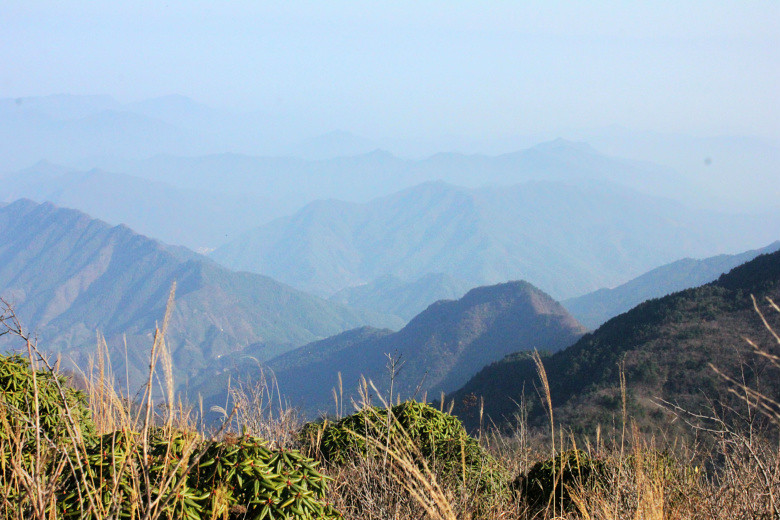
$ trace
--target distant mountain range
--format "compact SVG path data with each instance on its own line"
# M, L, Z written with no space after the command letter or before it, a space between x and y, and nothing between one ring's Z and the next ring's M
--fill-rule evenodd
M386 149L381 166L365 168L363 178L348 174L354 185L340 183L339 169L328 164L304 165L308 180L316 182L316 191L301 183L294 163L277 168L281 178L289 177L291 182L265 185L265 192L292 201L296 188L304 191L289 212L317 198L335 198L362 201L426 181L439 180L471 187L487 184L509 184L531 180L559 180L583 177L616 182L649 193L733 211L778 208L777 176L780 153L778 144L747 136L694 137L643 132L617 127L565 131L564 138L591 143L601 154L581 145L576 157L559 154L554 145L544 145L530 153L517 151L562 135L512 136L485 139L432 136L428 139L368 139L343 129L328 128L287 114L241 110L228 111L212 108L180 95L169 95L125 104L106 96L54 95L0 99L0 154L3 171L19 170L45 160L87 171L95 168L140 176L146 171L154 180L162 180L158 167L165 163L177 171L194 168L189 157L209 155L205 163L223 162L211 172L218 181L221 173L228 171L237 154L259 175L274 162L256 156L291 157L319 162ZM393 155L405 157L429 157L423 160L388 160ZM320 181L329 169L332 185ZM159 155L173 156L161 161L145 161ZM388 188L386 179L397 179ZM128 169L115 168L123 162Z
M282 133L278 120L263 114L226 114L177 95L126 104L104 97L54 96L0 100L0 154L4 159L0 180L13 188L9 194L0 195L6 202L21 197L73 207L112 223L124 223L150 236L202 251L223 246L250 229L291 214L317 199L334 199L361 203L427 182L440 181L472 189L540 181L580 185L584 183L609 183L650 195L668 197L689 206L693 200L700 204L701 182L689 183L687 175L655 164L604 155L585 143L556 139L514 152L495 156L441 153L422 159L404 159L376 148L373 142L340 130L302 140L299 135L289 143L287 156L262 156L263 150L283 150L277 146L263 147L258 144L274 141L266 135ZM627 275L584 288L574 293L558 293L553 285L545 288L560 298L575 296L606 285L621 283L645 270L683 256L706 256L716 252L744 250L769 241L760 227L743 233L756 239L752 243L728 244L704 252L688 251L647 264ZM381 276L394 275L411 282L430 272L455 273L440 269L428 271L370 273L341 286L319 292L324 296L344 287L368 283ZM469 286L526 277L522 272L504 278L465 278ZM39 160L69 165L60 170ZM767 222L780 222L777 214L763 218ZM601 200L599 204L619 206L621 202ZM19 164L29 167L19 171L11 171ZM20 162L14 159L21 154L29 159Z
M394 395L404 398L434 396L456 389L464 383L480 368L510 352L537 348L554 351L572 344L586 330L566 310L546 294L525 282L510 282L504 284L474 289L458 300L447 300L434 303L397 332L364 328L312 343L273 359L265 365L276 374L280 391L291 405L299 406L311 416L323 411L332 410L332 389L338 385L339 373L343 384L345 409L351 409L350 399L357 399L356 391L362 377L372 381L387 399L391 378L388 367L391 358L397 361L397 372L392 380ZM257 375L259 366L242 362L238 368L218 375L203 373L201 385L193 381L190 390L213 396L214 392L225 391L228 373L236 380Z
M217 192L267 197L271 194L276 201L291 212L314 200L332 198L353 202L363 202L426 182L440 181L472 188L485 186L508 185L531 181L553 181L572 182L591 181L610 182L648 194L686 200L696 194L696 190L675 172L659 165L605 156L585 143L558 139L515 152L495 156L441 153L422 159L403 159L379 148L355 155L333 157L316 160L301 150L295 157L265 157L234 153L225 153L183 157L170 152L145 159L125 160L114 156L92 157L72 163L82 169L98 168L164 182L182 188L206 186ZM338 133L324 140L342 141L345 137Z
M725 135L707 136L690 136L644 131L637 131L617 126L612 126L603 129L577 132L567 136L571 139L583 140L591 144L605 154L647 161L667 166L678 172L697 188L690 200L723 210L734 211L777 209L780 198L780 187L776 181L780 176L780 143L754 136Z
M595 329L609 319L627 311L646 300L661 297L671 293L709 283L730 270L760 255L777 251L780 247L780 240L766 247L733 255L720 255L700 260L686 258L657 268L613 289L601 289L579 297L566 300L561 302L576 318L588 328Z
M627 410L640 427L675 429L674 416L657 404L662 399L694 413L709 414L729 406L739 406L738 399L729 393L729 385L709 367L710 362L727 374L750 385L760 384L760 390L773 399L780 399L780 380L765 372L767 361L755 354L743 338L750 338L776 354L777 342L766 330L754 310L750 295L754 295L775 329L780 331L780 316L768 307L765 297L780 302L780 252L761 255L723 275L712 283L645 302L609 321L568 348L544 358L557 425L594 432L597 425L608 428L622 423L622 400L619 385L619 373L623 369L627 383ZM534 364L526 353L516 353L484 368L450 398L456 402L455 411L472 429L478 426L480 401L484 402L485 420L508 425L522 400L528 404L529 421L533 425L544 425L546 415L539 399L539 380Z
M780 236L780 220L694 211L668 200L651 197L605 182L584 183L536 182L493 188L469 189L432 181L362 205L332 200L313 202L290 217L281 218L249 232L211 254L212 258L231 268L262 273L306 291L324 296L389 275L411 281L433 272L443 273L474 286L516 279L527 280L558 298L568 298L622 283L650 269L686 256L702 257L727 250L745 250Z
M286 134L285 126L289 126L283 118L256 112L235 113L213 109L186 97L177 95L166 96L130 103L122 103L108 96L53 95L41 97L0 98L0 154L4 159L4 169L9 170L27 167L43 159L58 163L72 164L93 157L109 157L125 159L140 159L164 153L191 155L239 150L256 153L272 153L300 139L295 133ZM91 163L86 169L99 165Z
M70 167L57 166L45 161L19 171L0 174L13 191L3 196L7 202L22 197L68 205L112 222L124 222L159 238L190 247L215 247L234 239L238 233L293 212L315 199L332 198L361 202L427 181L441 180L472 187L510 184L532 180L552 180L570 182L589 180L613 182L653 193L671 192L682 197L685 190L672 172L648 163L634 163L601 155L585 144L557 140L514 153L496 156L441 154L422 160L406 160L378 150L359 155L316 160L293 157L258 157L232 153L224 153L193 157L176 156L170 152L143 159L125 159L120 155L93 156L70 162ZM137 201L145 211L133 210L128 203L113 207L118 200ZM334 133L325 140L350 140L340 133ZM41 143L44 147L38 157L57 158ZM133 196L116 197L125 190Z
M247 273L234 273L184 248L168 246L135 233L125 226L112 227L77 211L22 200L0 207L0 294L13 304L25 327L36 334L43 349L49 352L62 352L83 362L86 355L95 352L96 331L100 331L114 349L117 374L124 374L123 336L127 337L130 379L146 369L154 324L162 319L169 289L177 281L176 305L170 328L169 342L179 376L192 375L220 357L252 346L255 354L268 358L302 344L362 325L397 326L401 321L362 311L354 311L303 293L263 276Z

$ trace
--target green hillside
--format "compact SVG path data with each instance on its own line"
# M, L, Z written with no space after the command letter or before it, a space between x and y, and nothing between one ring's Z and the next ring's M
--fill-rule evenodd
M601 289L579 297L566 300L561 302L575 317L587 327L594 329L613 317L627 311L646 300L661 297L671 293L698 286L714 281L722 274L762 254L774 252L780 249L780 242L775 242L767 247L733 255L720 255L699 260L687 258L657 268L613 289Z
M712 363L729 374L753 384L766 363L752 354L744 339L748 337L769 346L768 336L753 308L751 294L766 308L766 297L780 300L780 252L759 256L709 284L645 302L608 322L567 349L545 357L544 364L550 385L556 420L567 427L591 429L597 424L610 425L620 422L621 406L619 375L622 366L626 376L629 412L642 426L674 427L671 415L656 404L659 398L693 411L708 411L713 399L726 403L731 402L727 387L708 365ZM538 379L533 362L525 353L515 353L483 369L453 395L458 415L473 428L477 423L477 412L474 403L484 398L485 414L499 424L514 414L524 393L530 405L529 420L536 425L544 422L544 412L537 396ZM762 390L772 396L780 396L780 381L763 379ZM779 316L769 314L777 329Z

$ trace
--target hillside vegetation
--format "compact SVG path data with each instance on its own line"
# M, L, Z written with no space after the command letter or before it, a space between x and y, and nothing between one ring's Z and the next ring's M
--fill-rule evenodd
M720 255L699 260L688 258L679 260L652 270L632 280L612 289L601 289L582 296L562 301L562 305L587 327L594 329L613 317L623 313L647 300L661 297L671 293L699 286L714 281L721 275L761 254L771 253L780 249L780 242L775 242L766 247L733 255Z
M6 306L0 314L2 332L27 345L29 358L0 356L0 514L10 520L54 520L75 518L140 520L280 518L292 520L417 518L435 520L514 518L522 520L645 518L706 519L771 518L780 514L777 438L780 413L764 393L755 393L737 405L746 412L740 422L716 423L717 428L699 432L713 442L685 445L680 437L654 439L640 435L629 409L620 418L623 427L557 438L529 436L523 413L512 431L469 436L455 417L419 402L387 403L375 408L362 399L355 413L302 426L292 410L276 407L264 388L233 388L237 402L252 405L232 408L220 430L205 434L195 428L199 416L175 403L165 345L165 327L155 329L148 382L154 381L158 359L169 390L163 402L156 404L147 385L132 402L111 386L111 367L102 365L84 375L84 392L71 390L66 380L44 359ZM727 288L765 286L760 276L747 272L723 282ZM757 344L756 352L770 361L764 376L777 376L780 365L770 352ZM773 330L763 323L759 329L771 335ZM549 381L541 370L541 381Z
M769 364L766 358L756 355L743 338L749 337L761 344L771 341L754 309L753 295L760 309L768 309L767 298L780 301L780 252L762 255L732 270L712 283L642 303L630 311L612 319L568 348L543 358L556 419L562 424L581 431L591 431L598 425L615 425L622 413L620 374L625 374L628 409L638 424L647 430L684 428L668 409L676 406L693 413L711 413L713 401L725 407L735 399L711 367L711 363L731 377L752 387L760 384L761 391L776 400L780 395L780 378L762 377ZM455 402L455 412L472 428L478 427L479 413L474 404L484 399L484 414L491 420L507 426L518 409L517 404L527 398L532 404L528 412L531 424L544 424L545 411L535 398L538 378L537 368L528 354L516 353L484 368L451 397ZM777 330L780 316L771 312L771 325ZM666 407L660 406L662 400L670 404Z

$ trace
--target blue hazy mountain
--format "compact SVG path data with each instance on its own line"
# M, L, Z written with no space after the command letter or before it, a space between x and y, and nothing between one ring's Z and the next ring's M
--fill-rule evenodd
M116 355L117 369L124 365L123 336L127 338L130 378L143 371L148 362L151 333L163 316L169 289L177 281L176 304L170 327L169 343L179 375L191 375L221 356L254 346L253 352L271 356L305 343L362 325L397 326L400 320L352 310L298 291L264 276L232 272L185 248L168 246L134 232L126 226L113 227L78 211L22 200L0 207L0 296L11 302L27 330L34 332L42 348L49 352L61 352L81 361L95 350L97 330L104 334Z
M282 168L276 172L280 178L292 177L282 192L267 184L265 194L273 193L291 199L295 187L305 190L295 209L316 198L335 198L362 201L429 180L440 180L471 187L487 184L511 184L527 180L589 178L609 180L655 195L733 211L777 209L780 195L776 186L780 151L776 143L747 136L697 137L640 132L618 127L572 130L565 134L575 141L588 141L600 152L574 141L556 141L526 148L532 144L549 140L556 135L516 138L502 137L480 143L430 136L436 146L406 143L417 150L412 156L428 158L384 164L363 171L363 178L348 174L350 181L359 181L354 192L336 176L330 189L310 190L293 171ZM260 156L293 156L313 162L327 161L383 149L408 158L398 138L375 139L358 136L346 129L313 128L305 122L279 113L215 109L180 95L169 95L125 104L107 96L57 95L0 99L0 155L3 159L2 171L14 171L47 160L84 170L95 168L138 176L141 169L157 180L160 173L148 159L160 154L182 158L227 155L238 154L251 158L252 171L263 172L265 160ZM310 178L322 178L318 173L340 171L325 164L305 166ZM387 190L384 174L397 181ZM211 173L218 180L223 169L217 166ZM124 163L128 170L114 167ZM180 168L190 167L185 159Z
M208 186L215 191L267 197L272 194L277 203L291 213L313 200L334 198L354 202L362 202L428 181L440 181L472 188L493 185L508 185L535 180L572 182L593 181L608 181L646 193L684 199L697 191L675 172L654 164L609 157L599 153L586 144L559 139L516 152L496 156L440 153L424 159L412 160L400 158L389 152L376 149L362 154L318 160L308 160L301 157L261 157L237 153L225 153L184 157L169 153L140 160L92 157L77 164L82 168L98 167L108 171L118 172L165 182L179 187ZM308 155L302 147L299 154Z
M474 286L516 279L525 279L557 298L574 297L600 288L618 285L653 268L689 255L701 257L728 250L742 251L771 241L780 234L780 220L691 210L673 201L647 196L611 183L569 183L544 181L501 187L469 189L438 182L426 183L362 205L334 200L315 201L291 216L258 227L212 253L212 258L232 268L265 274L315 294L330 295L347 287L362 285L387 274L411 281L432 272L444 273Z
M238 150L256 153L278 153L283 144L291 144L293 137L285 138L284 121L277 116L252 112L237 113L215 110L182 96L172 95L130 103L121 103L107 96L54 95L50 96L0 99L0 154L4 159L3 170L8 171L27 167L41 160L72 164L87 161L86 169L101 166L88 160L92 157L110 157L114 159L141 159L159 154L198 155Z
M239 232L250 229L256 222L270 220L275 214L273 200L220 193L202 189L176 187L163 182L99 170L77 171L45 162L41 162L22 171L0 175L0 181L4 187L0 200L8 202L24 197L39 202L51 202L59 206L75 208L113 224L125 224L137 231L170 243L184 245L193 249L208 250L229 240Z
M363 285L345 288L332 295L329 299L356 309L370 310L398 316L408 321L436 301L457 299L464 295L470 288L467 283L442 273L430 273L411 281L403 280L392 275L386 275Z
M675 170L698 189L689 196L703 204L731 211L743 211L747 208L762 210L780 208L780 186L776 181L780 176L780 146L778 142L753 136L736 135L692 136L633 130L623 127L613 126L604 129L579 132L576 137L585 140L607 154L662 164Z

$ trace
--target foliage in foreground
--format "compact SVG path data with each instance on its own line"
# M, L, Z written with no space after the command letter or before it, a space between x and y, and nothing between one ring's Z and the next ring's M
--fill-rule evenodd
M513 487L521 492L521 496L531 509L544 509L549 504L556 500L564 509L571 509L572 504L571 491L577 487L590 486L604 482L606 475L606 466L605 461L592 457L582 450L574 449L562 452L552 458L540 461L533 465L526 474L520 474L513 483Z
M152 347L149 380L141 403L133 403L117 392L102 363L105 352L99 349L99 379L86 378L89 395L70 389L22 330L10 307L0 315L1 335L10 333L22 339L28 347L29 360L17 356L0 356L0 516L4 518L69 519L188 519L333 519L341 517L324 499L328 478L317 470L318 463L293 450L271 449L265 441L249 435L226 434L219 440L209 440L194 432L186 411L174 411L170 359L163 339L174 295L172 291L162 330L157 329ZM167 407L161 414L154 410L151 388L156 362L161 359L168 392ZM90 410L99 411L95 422ZM36 370L39 363L47 370ZM103 425L100 433L94 425Z
M198 520L202 518L251 519L277 518L286 519L338 518L338 514L322 499L327 489L326 479L316 468L317 463L294 451L268 449L267 443L250 436L230 436L220 442L202 440L195 434L154 430L148 443L149 463L144 467L138 433L116 432L96 438L88 445L86 457L87 478L97 483L92 493L101 500L100 511L109 512L115 507L120 518L133 518L137 503L149 495L165 497L166 504L161 518ZM96 513L86 514L81 496L91 489L83 489L78 479L72 476L63 484L62 497L58 504L63 518L100 518ZM148 478L141 476L148 467ZM147 480L150 486L142 485Z
M81 426L80 431L88 436L95 432L91 414L88 407L86 394L66 384L66 378L44 370L32 371L28 360L20 355L16 354L8 356L0 355L0 399L4 403L0 410L0 416L3 426L0 430L0 439L3 443L3 457L8 455L9 442L15 434L21 434L27 451L35 444L36 420L43 442L53 443L61 440L67 433L66 413L70 413L74 419Z
M444 478L461 482L475 482L482 491L490 493L503 493L507 491L508 475L474 438L468 435L461 422L450 414L440 411L426 404L413 401L406 401L390 408L368 407L336 422L310 423L304 427L301 437L305 450L330 464L344 464L358 457L372 456L386 458L388 450L401 451L407 453L417 460L418 464L424 464Z
M610 436L597 432L593 443L564 442L563 432L551 451L546 444L552 440L531 436L522 420L512 437L487 435L479 441L467 436L456 419L419 403L406 403L389 409L367 408L338 422L310 425L303 431L304 447L328 462L322 469L300 453L273 449L253 436L229 434L208 441L189 428L172 427L170 402L167 416L142 422L144 427L90 434L95 424L110 424L97 414L91 419L82 399L75 399L51 370L17 373L20 360L11 365L11 380L25 380L40 390L32 395L5 391L0 406L0 453L6 453L0 488L0 516L11 519L104 518L150 519L335 518L339 509L346 518L383 520L406 518L441 520L511 518L523 520L582 519L699 519L780 518L780 451L778 447L780 404L754 387L726 378L723 384L745 397L742 410L730 410L736 417L678 415L699 435L708 437L710 442L678 447L672 439L658 443L641 435L624 412L622 430L614 430ZM766 360L766 376L777 375L780 359L772 351L750 343ZM514 492L496 492L491 483L504 482L509 474L523 474ZM135 407L149 412L153 407L150 397ZM41 404L51 383L50 405ZM541 492L541 499L533 499L534 488ZM550 413L551 432L557 432ZM91 410L104 409L89 402Z

